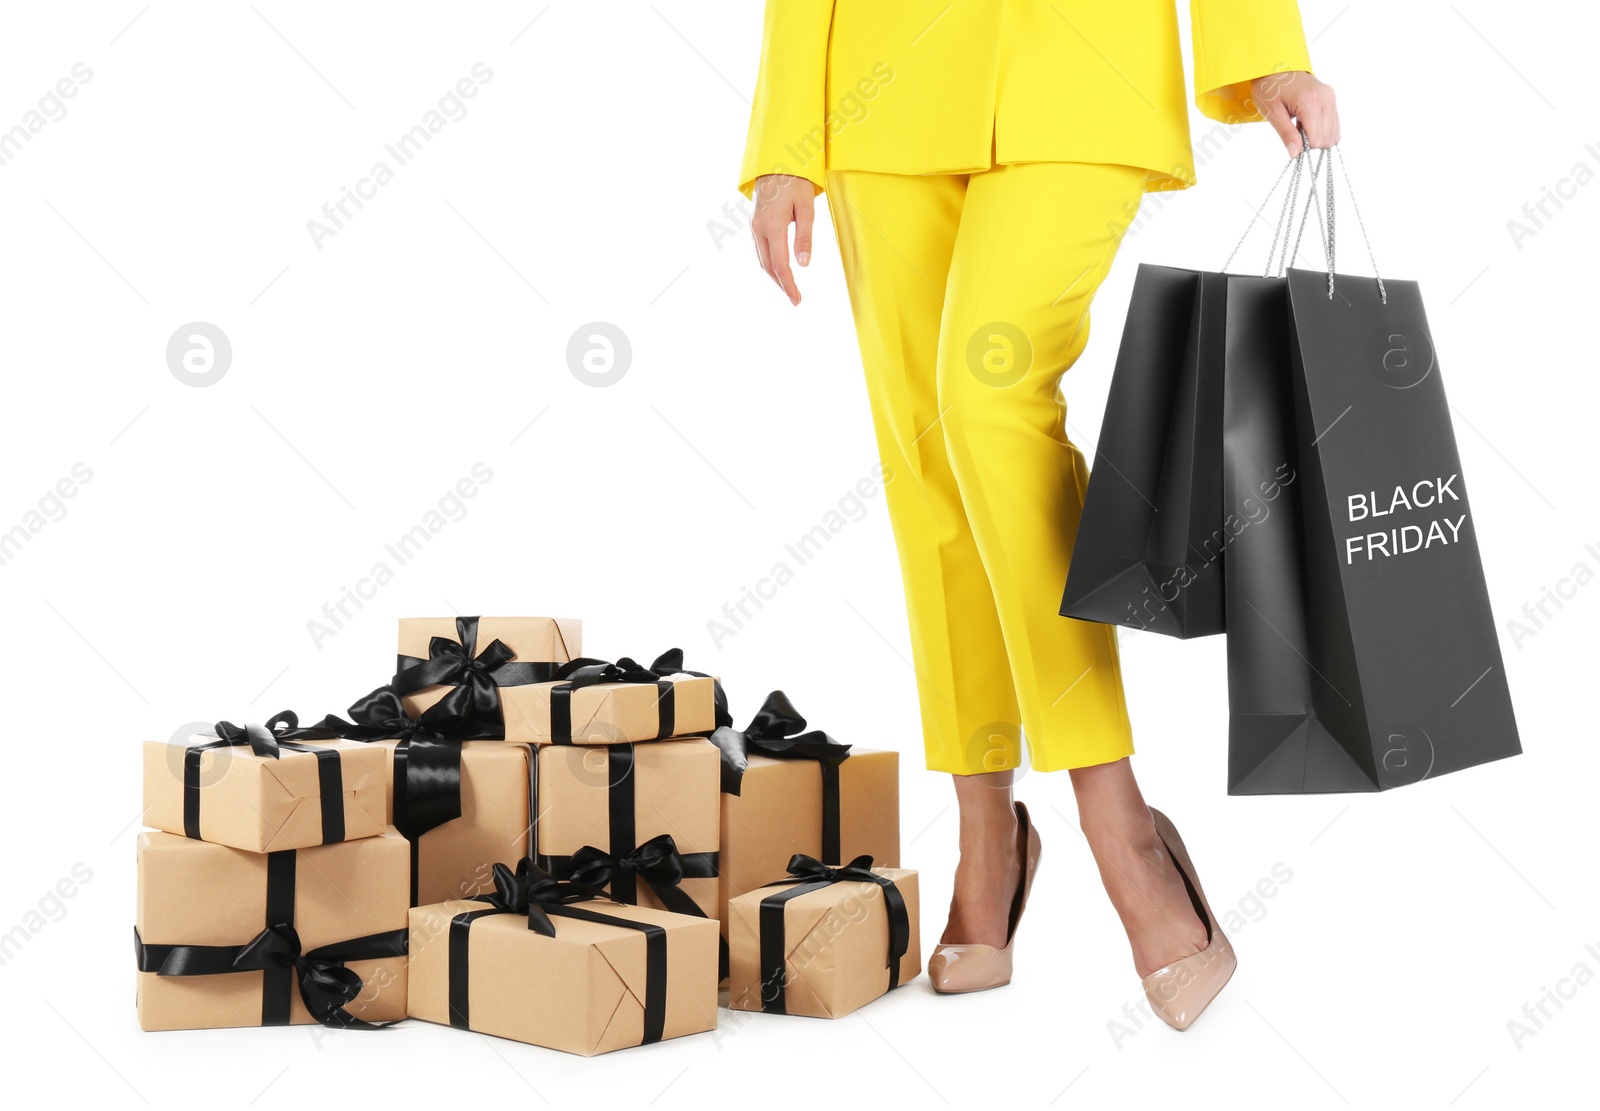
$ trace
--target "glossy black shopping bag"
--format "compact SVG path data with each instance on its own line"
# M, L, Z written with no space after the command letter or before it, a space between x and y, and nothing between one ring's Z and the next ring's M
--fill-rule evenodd
M1223 631L1223 573L1218 561L1226 539L1220 531L1222 366L1225 275L1141 264L1137 272L1060 610L1061 615L1189 638Z
M1230 707L1229 793L1252 794L1371 791L1400 786L1520 753L1521 748L1477 547L1477 527L1463 477L1436 353L1416 283L1337 276L1317 272L1290 270L1286 279L1232 277L1228 279L1223 432L1224 504L1244 522L1227 546L1226 581Z

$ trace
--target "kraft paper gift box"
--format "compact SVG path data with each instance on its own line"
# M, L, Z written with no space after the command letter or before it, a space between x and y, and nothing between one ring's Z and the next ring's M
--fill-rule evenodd
M829 1018L844 1016L921 974L917 872L898 868L873 868L864 856L836 869L808 857L795 857L787 880L738 896L729 902L729 1006L734 1009Z
M406 1010L407 845L392 829L379 836L302 849L259 854L160 832L142 832L137 848L136 962L138 1019L144 1030L194 1029L322 1022L337 1026L402 1019ZM318 990L329 982L350 982L351 1000L329 999Z
M545 746L536 748L534 850L537 865L562 880L576 879L606 890L619 901L715 918L718 910L719 753L705 738L688 738L627 745L599 746Z
M718 727L718 681L712 676L681 670L681 653L671 649L647 668L626 657L614 662L579 658L556 672L556 681L531 685L504 702L506 739L545 744L612 745L707 733Z
M144 824L172 833L258 853L300 848L378 835L387 827L384 755L361 744L336 739L294 740L294 734L315 731L299 730L294 713L276 715L265 726L218 723L219 735L196 735L183 745L154 741L144 742Z
M460 817L419 832L407 822L407 751L410 743L388 738L370 744L387 761L388 817L410 838L410 905L434 903L453 898L466 898L490 888L490 866L497 861L513 864L529 854L532 821L530 747L485 740L460 742Z
M797 852L833 864L865 854L884 867L897 867L900 862L898 752L842 745L820 731L806 732L806 723L781 691L774 691L746 730L719 729L709 738L722 752L721 836L719 849L720 913L727 933L727 901L781 876Z
M716 1028L719 932L714 921L597 898L545 906L542 914L459 900L411 909L409 1013L412 1017L582 1055L593 1055Z
M464 715L483 725L480 736L500 737L503 721L525 717L526 710L517 708L528 698L530 685L552 680L558 668L581 655L581 621L567 618L482 616L400 619L395 682L407 714L414 720L448 697ZM532 740L513 731L504 734L509 740Z

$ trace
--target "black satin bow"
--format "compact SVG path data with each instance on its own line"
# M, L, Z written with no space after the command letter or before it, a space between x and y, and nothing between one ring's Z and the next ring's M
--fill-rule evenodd
M619 856L587 844L570 857L567 874L574 883L596 890L608 890L612 898L625 903L637 904L637 882L643 879L664 908L682 914L706 918L706 913L680 885L690 871L672 836L663 832ZM714 866L696 869L695 876L707 878L716 874ZM696 858L704 864L704 853Z
M654 890L664 886L677 887L684 877L683 859L671 834L662 833L618 857L591 845L585 845L572 856L571 881L597 889L608 888L619 872L630 872L645 880Z
M558 881L529 858L521 859L514 871L504 863L496 862L492 870L494 890L472 896L472 901L487 902L502 912L527 915L529 929L544 936L555 937L555 927L547 912L546 907L565 905L597 897L599 893L596 889L574 881Z
M859 880L882 885L885 879L872 871L872 857L868 854L861 854L845 865L828 865L806 854L797 853L792 855L786 869L793 878L777 882L820 882L835 883L850 880Z
M807 721L794 707L784 692L779 690L770 693L759 711L743 731L721 726L708 738L721 752L722 793L739 796L750 753L783 759L806 759L818 761L826 766L836 766L849 755L850 745L840 743L822 730L806 731Z
M300 939L292 924L279 924L267 927L246 945L238 947L199 945L145 945L136 933L136 953L139 970L165 976L202 976L241 972L291 969L296 976L302 1000L314 1020L328 1027L355 1029L378 1029L393 1023L374 1024L351 1015L344 1007L359 997L364 987L361 977L344 964L348 961L406 956L408 931L402 929L324 946L303 953ZM263 1009L275 1011L281 1022L288 1022L287 1005L271 1006L268 1000Z
M656 684L659 679L666 677L628 657L622 657L614 662L592 658L580 657L560 666L554 674L553 681L569 683L574 689L604 683L643 683Z
M297 713L285 710L268 719L264 724L250 723L240 726L228 721L215 722L212 734L216 742L198 747L209 748L220 747L224 744L231 746L249 746L254 755L262 758L281 759L281 742L308 739L331 739L340 735L319 726L300 728Z
M525 665L512 677L507 667L515 657L515 652L496 637L481 652L476 649L478 622L477 617L456 617L458 640L437 636L430 638L428 658L398 671L392 684L400 695L410 694L424 687L439 684L454 685L459 693L454 710L463 717L476 722L498 723L503 720L500 704L499 686L537 681L533 669Z
M464 713L467 696L456 697L457 688L417 718L410 717L405 710L399 693L393 685L384 685L365 695L349 708L350 722L329 713L317 726L345 739L364 741L387 739L411 740L416 738L455 743L475 737L476 725Z

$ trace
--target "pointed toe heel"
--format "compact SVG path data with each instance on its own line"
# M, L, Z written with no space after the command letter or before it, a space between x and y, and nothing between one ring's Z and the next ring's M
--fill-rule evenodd
M1012 955L1016 931L1027 902L1041 854L1041 840L1024 804L1015 803L1021 859L1021 874L1010 912L1006 945L1002 948L979 944L955 943L937 945L929 960L928 974L934 990L942 994L958 994L986 990L1010 983L1013 968Z
M1143 986L1153 1011L1170 1026L1179 1031L1186 1030L1216 997L1231 978L1237 966L1236 953L1212 913L1195 869L1177 830L1164 814L1152 807L1151 812L1157 830L1184 883L1197 915L1206 927L1209 942L1205 949L1159 969L1143 978Z

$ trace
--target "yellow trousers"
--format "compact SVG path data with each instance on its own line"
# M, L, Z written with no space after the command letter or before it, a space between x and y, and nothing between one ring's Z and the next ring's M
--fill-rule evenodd
M1137 211L1146 171L1119 165L1044 162L1000 165L979 173L917 176L843 170L827 172L827 192L855 318L905 589L929 769L963 775L1020 767L1024 735L1033 769L1049 771L1110 762L1133 753L1114 628L1062 617L1058 612L1088 475L1086 460L1068 438L1060 380L1087 342L1090 301L1112 263L1122 230Z

